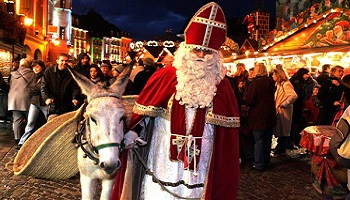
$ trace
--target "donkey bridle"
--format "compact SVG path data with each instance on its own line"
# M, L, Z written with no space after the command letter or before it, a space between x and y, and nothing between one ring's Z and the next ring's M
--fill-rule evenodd
M87 105L89 104L85 103L84 102L83 107L80 111L79 116L77 119L77 128L75 134L75 140L77 148L81 148L85 154L84 153L84 157L88 157L89 159L93 160L96 166L99 162L99 150L110 147L118 147L119 151L119 155L120 155L124 148L124 144L123 140L119 143L108 143L95 146L91 144L90 137L87 137L84 139L86 131L86 128L89 128L89 120L83 116ZM122 98L119 95L111 93L102 93L91 97L90 101L91 101L97 98L104 97L110 97L120 99Z

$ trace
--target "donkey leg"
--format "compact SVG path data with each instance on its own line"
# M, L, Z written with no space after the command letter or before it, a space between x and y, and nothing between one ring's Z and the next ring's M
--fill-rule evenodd
M82 196L82 200L90 200L94 199L96 190L97 188L97 180L85 175L81 174L80 174L81 192Z
M105 179L103 180L102 181L102 190L100 200L110 200L113 188L113 187L115 180L116 179Z

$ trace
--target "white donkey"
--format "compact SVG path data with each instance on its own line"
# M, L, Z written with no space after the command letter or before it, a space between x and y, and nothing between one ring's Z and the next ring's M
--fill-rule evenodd
M114 184L116 171L120 167L121 163L119 159L120 152L123 148L124 122L124 116L126 111L122 101L122 95L127 85L130 72L132 68L132 64L129 65L112 85L108 87L101 85L96 85L80 74L71 70L70 71L73 77L87 97L88 102L85 113L83 115L82 120L78 126L76 134L76 139L78 148L78 165L80 173L80 181L81 185L82 199L89 200L94 198L98 182L98 180L102 180L102 189L100 199L109 200L112 192L112 188Z

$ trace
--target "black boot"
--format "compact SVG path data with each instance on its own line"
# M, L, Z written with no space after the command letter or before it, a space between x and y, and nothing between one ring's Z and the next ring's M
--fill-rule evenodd
M275 149L273 152L275 155L278 154L285 154L286 152L286 137L284 136L280 136L279 138L278 136L277 145Z

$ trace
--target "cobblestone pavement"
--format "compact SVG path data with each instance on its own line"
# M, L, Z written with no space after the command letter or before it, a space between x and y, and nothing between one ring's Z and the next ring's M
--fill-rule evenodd
M316 195L312 183L310 167L310 159L308 155L298 155L289 151L289 155L271 159L271 168L264 172L256 171L252 169L253 161L242 163L241 168L241 177L239 187L238 199L242 200L310 200L321 199L320 196Z
M297 155L296 152L288 152L289 155L271 159L271 169L264 172L259 172L252 169L253 161L244 161L241 165L241 173L238 197L239 200L309 200L322 199L315 192L311 184L310 159L308 155ZM0 123L0 200L33 200L37 199L41 200L71 200L80 199L80 190L79 177L77 176L67 180L56 181L39 179L27 176L15 176L12 171L7 169L4 165L13 162L17 152L10 125L6 124Z

